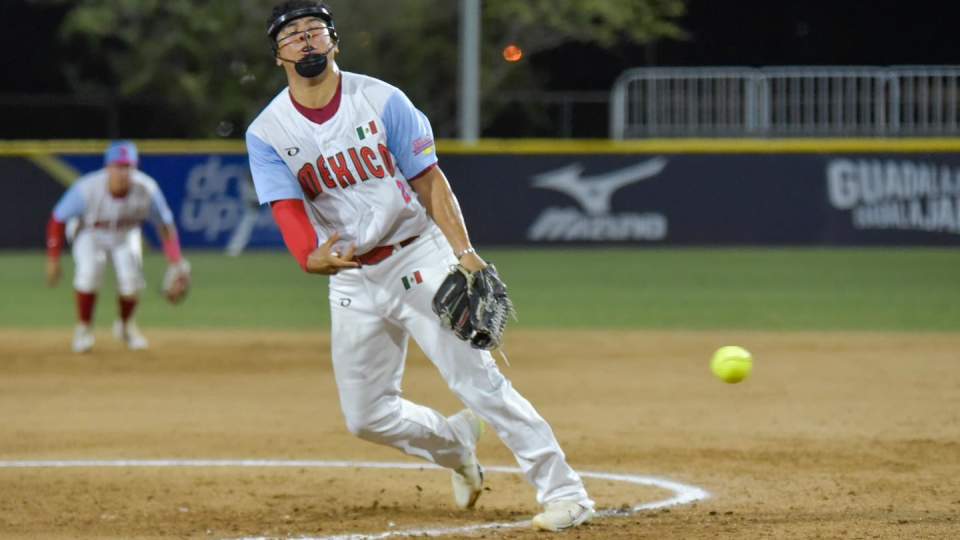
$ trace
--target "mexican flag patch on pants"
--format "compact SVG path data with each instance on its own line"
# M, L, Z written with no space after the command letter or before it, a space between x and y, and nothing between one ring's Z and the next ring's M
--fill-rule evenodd
M411 275L402 277L402 282L406 291L415 285L422 283L423 281L420 271L416 271Z

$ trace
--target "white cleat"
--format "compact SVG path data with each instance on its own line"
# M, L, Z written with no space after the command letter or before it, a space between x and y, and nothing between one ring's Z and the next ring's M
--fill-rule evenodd
M82 323L76 325L72 343L72 350L76 353L86 353L90 351L95 343L95 339L91 325L83 324Z
M578 526L590 520L595 514L593 509L573 501L563 500L545 504L543 512L535 516L531 522L534 529L554 532Z
M449 418L449 422L458 435L471 449L470 454L465 464L452 472L452 480L453 492L456 506L461 509L469 509L474 507L483 490L483 469L476 458L476 448L477 442L485 430L485 423L469 409L464 410Z
M470 509L474 507L482 492L484 475L482 467L477 461L475 455L472 455L469 464L463 466L453 471L452 476L452 483L455 502L456 506L461 509Z
M113 334L116 339L125 343L129 350L145 350L149 348L149 342L140 331L135 322L131 319L124 324L121 320L115 320L113 327Z

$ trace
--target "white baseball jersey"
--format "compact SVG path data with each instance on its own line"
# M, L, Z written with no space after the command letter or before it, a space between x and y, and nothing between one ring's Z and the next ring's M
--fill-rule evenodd
M115 197L110 193L107 169L100 169L79 178L60 199L53 212L55 219L63 223L76 218L79 222L79 231L71 242L75 265L74 288L82 292L95 292L100 288L108 254L116 272L118 290L121 295L134 295L144 287L140 225L149 218L155 225L173 224L173 216L161 191L153 178L139 170L131 170L130 189L124 197Z
M65 222L74 217L80 218L80 229L96 229L105 233L118 233L118 237L132 228L138 227L148 218L156 224L172 224L174 220L166 200L154 179L140 170L132 170L130 190L124 197L115 197L109 192L108 170L104 168L81 176L62 197L54 209L53 214L58 221Z
M284 199L303 199L320 244L336 232L340 232L342 244L356 243L356 252L362 254L377 246L393 244L424 233L432 223L407 181L425 172L437 162L432 130L428 120L399 89L373 78L341 71L340 87L329 105L319 110L305 109L294 102L287 88L277 95L248 128L246 138L253 180L261 204Z

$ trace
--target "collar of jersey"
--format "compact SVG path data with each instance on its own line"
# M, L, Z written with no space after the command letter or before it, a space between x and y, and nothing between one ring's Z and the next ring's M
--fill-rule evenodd
M292 92L287 91L292 104L302 115L314 123L321 124L325 122L334 116L338 110L341 101L342 75L338 82L334 96L326 106L316 109L307 107L297 102L294 98Z

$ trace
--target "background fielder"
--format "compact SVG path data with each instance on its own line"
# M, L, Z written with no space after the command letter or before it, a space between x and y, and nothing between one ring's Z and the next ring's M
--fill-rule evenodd
M459 263L472 272L487 265L471 247L456 199L438 165L430 122L400 90L374 78L340 71L335 60L339 40L328 8L313 1L287 2L274 9L268 29L277 61L286 71L289 87L280 92L247 129L247 142L251 168L260 203L270 203L287 245L305 271L330 275L332 359L343 412L350 431L367 440L384 444L452 469L456 502L461 507L471 507L482 490L482 471L474 453L481 424L471 410L491 424L517 460L546 509L532 521L537 528L556 530L578 525L592 516L593 506L578 475L571 469L548 424L501 374L489 352L474 349L441 327L431 308L432 296L452 265ZM457 396L471 409L450 418L400 397L403 368L409 336L413 336Z
M88 352L94 346L93 311L108 257L113 265L117 281L119 318L113 324L113 334L132 350L147 349L148 342L135 323L133 316L145 281L143 276L141 224L149 218L155 225L162 240L164 252L171 266L187 269L187 263L182 257L177 233L172 214L162 193L154 179L138 169L138 150L132 141L113 142L105 152L105 167L80 177L61 197L54 209L47 226L47 282L54 287L61 276L60 253L65 241L66 223L76 219L77 231L72 235L72 251L75 267L73 286L75 290L78 320L72 343L73 350L79 353Z

